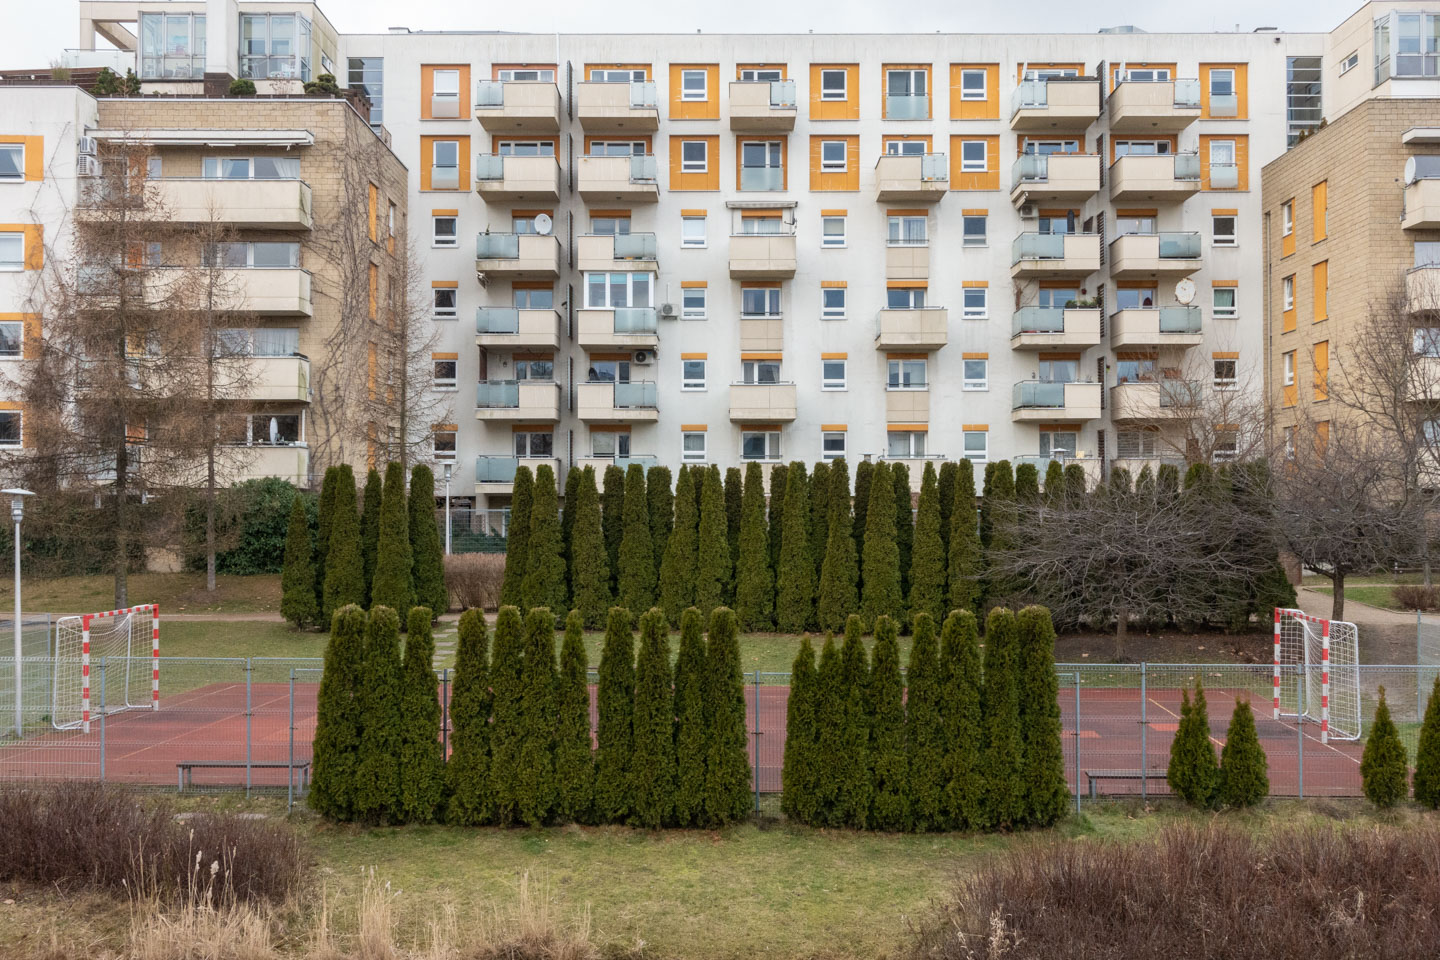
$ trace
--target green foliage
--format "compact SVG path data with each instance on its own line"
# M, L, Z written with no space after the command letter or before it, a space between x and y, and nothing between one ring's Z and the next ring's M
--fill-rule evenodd
M365 717L362 706L362 686L365 664L365 635L367 616L358 605L349 605L336 612L324 655L324 666L318 693L312 760L312 779L308 799L310 807L328 819L343 821L351 818L354 812L355 774Z
M809 482L807 529L809 540L809 551L812 562L814 581L818 586L828 534L831 490L832 465L822 460L814 465Z
M310 529L307 521L304 499L298 495L293 497L289 515L281 583L282 588L281 615L296 627L307 626L318 618L319 613L314 592L314 570L311 557L313 549Z
M945 554L948 558L949 537L956 493L956 484L958 477L958 464L954 461L945 460L940 466L938 476L938 494L940 521L940 533Z
M837 688L839 711L832 713L822 713L822 721L838 727L838 749L827 758L836 783L835 803L832 812L832 824L862 829L868 826L873 788L870 739L869 672L862 636L863 624L859 615L852 615L847 621L844 639L839 655Z
M675 509L675 498L672 492L672 479L670 467L656 465L650 468L646 473L647 496L655 576L658 583L669 538L673 528Z
M1125 495L1132 492L1131 476L1127 468L1117 466L1111 470L1107 485L1110 493L1117 495Z
M362 719L362 730L354 777L353 818L369 823L399 822L402 818L400 804L400 752L403 736L402 672L399 645L399 621L394 609L378 604L371 610L365 638L365 658L362 670L359 699Z
M942 690L935 622L927 613L918 613L913 620L913 641L907 673L905 751L906 755L910 826L919 832L943 829L946 822L944 798L944 775L946 748L941 699Z
M808 778L803 778L804 768L800 768L797 782L807 785L815 819L807 821L819 825L844 826L844 819L838 810L840 784L838 763L843 758L845 747L842 723L847 705L842 693L841 659L832 635L827 633L820 653L813 698L816 731L813 764Z
M1049 827L1064 817L1069 797L1061 741L1062 731L1054 657L1055 632L1049 609L1032 605L1021 609L1016 618L1019 639L1018 712L1023 744L1022 771L1023 821L1032 826Z
M847 616L858 608L858 559L853 531L848 472L844 459L837 459L831 463L829 482L830 492L825 556L822 562L817 597L817 619L821 628L830 631L842 629Z
M782 813L800 823L813 824L819 823L817 784L825 772L819 752L819 692L813 645L808 634L802 637L800 647L792 666L787 702L786 735L782 771Z
M632 610L648 610L656 601L656 575L644 467L633 463L628 466L624 491L622 537L619 554L618 599L620 605Z
M520 736L514 793L516 819L533 828L541 826L550 818L558 802L554 766L558 732L556 701L555 634L555 617L548 608L538 607L527 611L524 627L524 647L521 667Z
M626 471L613 463L605 468L601 496L602 524L607 553L608 565L612 580L612 590L618 589L619 565L619 552L624 529L624 500Z
M710 620L704 670L704 724L708 733L703 818L707 824L714 826L737 822L751 811L751 770L747 750L746 715L743 679L741 674L737 619L733 611L722 607L714 611Z
M336 82L334 75L329 73L321 73L313 80L308 81L303 84L304 91L307 95L318 96L325 96L338 98L343 96L343 91Z
M1034 464L1024 463L1015 468L1014 483L1016 500L1023 504L1034 504L1039 502L1040 494L1038 470Z
M768 524L769 560L773 572L778 566L783 532L783 518L788 470L776 467L769 474Z
M431 626L433 614L429 607L417 606L410 609L401 678L401 729L398 754L400 786L399 819L412 823L428 823L437 819L444 796L444 762L440 740L441 712L433 663L435 651Z
M1220 805L1231 807L1244 807L1256 805L1268 795L1267 759L1259 740L1250 703L1245 699L1237 698L1224 745L1221 752L1217 796Z
M730 587L732 575L732 558L727 537L727 519L722 486L718 470L712 468L701 471L702 487L700 497L701 506L698 524L697 547L694 578L694 605L706 619L716 607L721 606Z
M1016 495L1011 464L1007 459L987 466L985 495L981 505L981 541L985 548L986 565L990 568L985 584L985 593L987 604L1010 602L1025 590L1025 585L1015 577L996 573L994 569L999 558L1013 549L1014 525L1016 514Z
M369 606L371 588L373 583L378 545L380 516L383 486L380 473L372 467L368 472L364 489L360 520L360 528L364 600L365 605Z
M1055 506L1062 502L1065 494L1064 467L1057 461L1052 459L1048 463L1044 483L1044 497L1047 504Z
M1167 773L1167 782L1174 793L1190 805L1200 808L1209 808L1214 802L1219 773L1214 750L1210 740L1208 709L1201 680L1197 678L1194 701L1187 691L1182 692L1180 716L1172 746Z
M591 811L594 774L587 676L587 658L583 639L584 621L580 611L572 609L567 617L560 658L555 697L557 714L554 762L555 778L555 818L561 822L586 822Z
M447 823L459 825L476 825L488 822L493 815L492 793L489 782L491 701L489 680L487 627L483 612L471 607L461 615L458 625L458 639L449 706L451 754L445 768L447 799L445 817Z
M903 615L903 598L901 590L901 560L896 540L894 487L890 474L890 466L882 462L874 466L871 475L870 495L867 504L866 527L861 557L861 612L865 626L872 625L879 616L897 617Z
M914 538L913 505L908 466L901 462L887 464L893 490L893 503L895 515L894 529L900 582L900 598L898 607L892 615L903 620L903 608L910 589L910 577Z
M680 648L674 671L675 765L672 824L683 827L702 825L705 794L708 735L705 714L705 643L699 611L692 607L682 613L680 624Z
M493 719L490 731L490 792L495 821L505 826L517 821L517 785L524 737L522 666L524 655L524 622L518 607L505 605L499 609L494 633L490 671Z
M1414 796L1417 802L1433 810L1440 807L1440 674L1436 675L1426 707L1419 734L1413 784Z
M142 84L134 69L127 67L125 75L121 82L121 92L128 97L137 97L141 95L142 89Z
M862 460L855 469L853 515L853 531L856 547L856 558L864 558L864 539L867 526L870 495L876 465L868 460Z
M636 667L633 721L634 740L631 770L632 800L629 820L632 825L654 829L671 821L676 782L674 722L669 655L668 626L662 611L653 609L643 615L640 622L641 645Z
M121 78L107 67L102 67L97 75L96 81L89 91L96 96L112 96L120 94ZM253 94L253 81L250 85ZM232 92L234 87L232 82Z
M286 480L269 477L244 481L217 491L214 528L216 533L216 572L227 576L282 573L289 515L292 502L297 496L307 501L312 499ZM186 507L184 518L184 545L188 566L196 571L206 568L206 500L198 495Z
M633 717L635 686L635 666L631 616L625 608L615 607L609 611L599 670L597 702L598 714L594 810L595 820L600 823L624 823L632 810L630 780L633 749Z
M1382 809L1391 807L1405 798L1408 792L1406 751L1391 717L1385 695L1385 689L1382 685L1378 690L1378 701L1370 733L1366 740L1361 763L1362 789L1367 799Z
M534 478L530 467L522 464L517 468L512 485L511 509L506 540L506 561L499 604L519 607L523 601L523 585L529 561L530 528L534 502Z
M674 524L666 545L664 559L661 566L659 588L662 607L670 624L678 624L681 613L694 602L694 580L696 568L698 518L694 485L698 477L703 480L703 475L688 467L681 465L676 487Z
M1174 494L1179 491L1179 472L1177 466L1173 464L1161 464L1157 472L1156 480L1157 488L1161 493Z
M784 525L776 582L776 623L781 632L799 634L809 626L814 608L815 584L808 531L809 509L809 486L804 465L797 461L790 463L786 485L786 502L783 517Z
M574 527L579 489L582 477L582 468L572 465L566 474L562 494L561 519L561 536L562 550L566 567L567 596L573 598L575 590L574 583L574 558L573 554L574 536Z
M984 562L975 509L975 491L972 461L963 460L958 462L955 489L955 504L951 519L947 564L948 609L953 610L978 610L983 590Z
M873 661L868 683L869 744L872 776L869 826L880 830L899 831L908 828L910 822L908 766L905 744L906 733L903 685L901 681L896 622L888 617L881 617L876 621Z
M986 622L982 706L984 732L983 777L986 793L986 816L992 828L1009 829L1023 823L1025 793L1021 780L1024 747L1019 714L1018 653L1018 628L1015 614L1007 608L999 607L991 610Z
M395 610L408 610L414 601L415 593L412 579L413 561L409 535L404 472L398 461L387 464L383 485L375 575L371 591L372 605L383 605Z
M746 631L768 631L774 628L775 588L769 557L768 532L766 528L763 474L759 463L752 461L747 465L743 493L740 535L736 558L735 614Z
M363 561L360 550L358 518L356 511L354 478L350 465L341 465L336 472L335 485L322 605L322 618L328 622L337 610L348 604L360 604L364 600Z
M1083 466L1076 463L1067 464L1064 471L1064 489L1066 499L1072 502L1079 502L1085 496L1087 484Z
M970 610L956 610L949 613L942 630L939 668L941 713L944 747L942 821L947 828L978 830L988 827L984 773L984 734L982 696L982 677L978 622Z
M412 578L417 605L431 609L437 617L449 610L449 598L444 579L443 562L443 544L436 519L433 473L428 465L420 464L412 468L409 498L409 531L412 556Z
M726 470L724 481L724 497L726 517L727 542L730 549L731 556L735 558L738 547L743 499L743 477L738 467L731 467Z
M550 610L552 617L565 611L569 602L566 593L566 568L563 545L560 539L560 524L555 475L552 466L543 462L536 469L529 535L529 557L522 586L522 598L525 609L542 606Z
M332 522L337 481L339 476L339 468L331 466L326 469L323 480L317 508L315 559L315 593L317 609L324 610L324 581Z
M594 468L587 466L574 486L567 489L566 503L574 502L574 523L570 545L572 560L573 607L581 613L586 628L597 629L603 627L612 599L598 493Z
M228 95L232 97L250 97L256 95L256 87L252 80L245 78L241 78L232 80L228 88Z
M944 613L947 579L943 540L941 534L940 500L937 476L932 462L927 462L923 472L914 530L914 543L911 558L909 602L911 619L923 613L938 622Z

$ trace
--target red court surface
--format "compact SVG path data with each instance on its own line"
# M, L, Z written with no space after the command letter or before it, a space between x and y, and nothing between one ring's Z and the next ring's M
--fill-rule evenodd
M215 683L167 698L163 690L159 711L131 710L92 722L91 731L50 731L18 743L0 744L0 779L95 779L172 788L177 785L177 764L201 762L231 765L191 770L193 787L286 787L288 766L309 763L315 724L317 684L296 684L292 709L289 683L253 683L247 717L245 683ZM1142 756L1141 695L1137 688L1081 688L1077 723L1075 692L1062 684L1060 700L1067 781L1089 796L1091 772L1106 771L1106 778L1095 781L1096 795L1168 794L1163 776L1179 713L1180 689L1151 687L1146 693ZM1293 719L1273 720L1270 703L1246 691L1207 689L1212 740L1221 747L1236 695L1252 697L1260 739L1268 758L1271 794L1293 796L1302 792L1307 796L1359 796L1361 743L1353 741L1320 742L1319 724L1306 722L1300 730ZM758 786L761 793L780 792L788 686L745 686L752 766L759 751ZM1143 782L1137 771L1151 771Z

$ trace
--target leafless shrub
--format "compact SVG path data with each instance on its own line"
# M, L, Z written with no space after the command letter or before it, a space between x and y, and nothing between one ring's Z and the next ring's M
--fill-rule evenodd
M444 567L445 579L452 606L463 610L474 607L484 610L498 608L500 591L504 576L505 554L474 553L446 556Z
M1392 588L1392 595L1396 603L1404 609L1428 611L1436 609L1440 604L1440 589L1434 586L1412 585L1400 585Z

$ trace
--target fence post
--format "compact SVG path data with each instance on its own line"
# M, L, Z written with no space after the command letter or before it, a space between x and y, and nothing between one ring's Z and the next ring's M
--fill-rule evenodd
M752 773L754 792L754 812L758 815L760 808L761 725L760 718L760 672L757 668L754 672L753 694L754 712L754 761Z
M1078 669L1072 675L1074 684L1075 712L1074 748L1073 752L1075 768L1075 802L1077 817L1081 812L1081 779L1080 756L1081 707L1080 674Z
M252 660L248 656L245 661L245 786L247 798L250 793L252 785L252 698Z
M441 678L441 708L442 712L441 725L442 747L442 764L448 764L448 727L449 723L448 710L448 668L443 668Z
M1304 718L1303 706L1297 706L1296 724L1298 745L1297 750L1297 791L1298 797L1303 799L1304 795L1303 785L1304 765L1304 734L1303 730Z
M294 746L295 724L295 668L291 667L289 678L289 688L288 709L289 719L288 742L287 780L287 812L293 812L294 796Z
M1141 755L1140 760L1142 803L1148 803L1148 794L1147 790L1149 766L1148 762L1147 739L1148 726L1147 719L1147 688L1146 663L1142 661L1140 665L1140 737Z
M106 741L106 674L107 658L101 658L99 666L99 702L100 706L99 717L99 782L104 783L106 774L105 769Z

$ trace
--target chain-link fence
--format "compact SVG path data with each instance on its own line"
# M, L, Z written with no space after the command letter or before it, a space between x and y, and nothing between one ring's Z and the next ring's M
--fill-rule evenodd
M450 508L448 529L445 509L440 508L436 510L437 524L443 538L449 531L450 553L504 553L507 538L510 512L509 508L475 509L468 506L455 505Z

